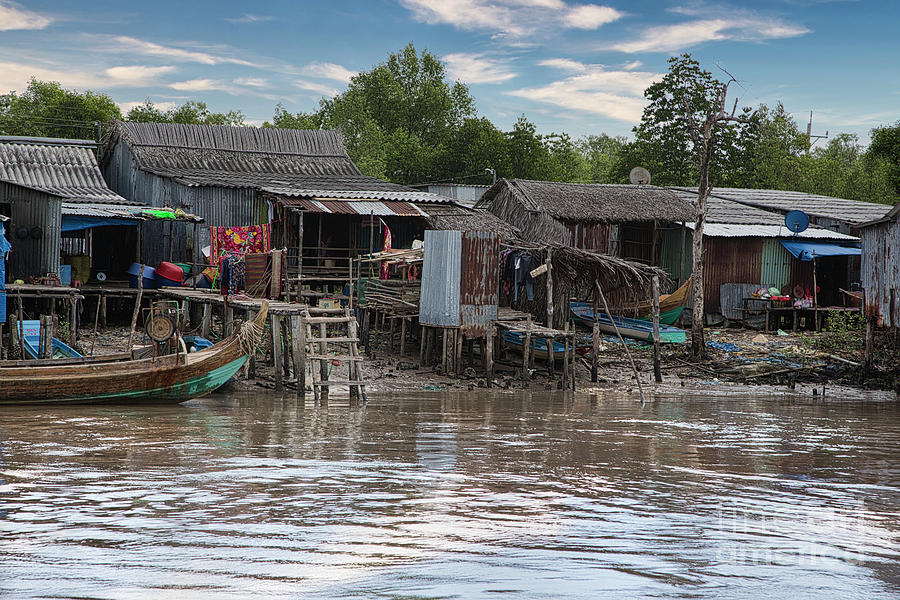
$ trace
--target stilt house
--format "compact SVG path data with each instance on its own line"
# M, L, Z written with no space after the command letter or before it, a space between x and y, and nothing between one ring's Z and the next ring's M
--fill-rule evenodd
M861 276L864 293L866 315L874 320L880 326L900 328L900 203L883 217L858 226L861 238L862 254Z

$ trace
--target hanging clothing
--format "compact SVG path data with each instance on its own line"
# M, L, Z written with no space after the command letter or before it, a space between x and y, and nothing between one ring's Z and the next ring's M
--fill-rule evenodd
M530 273L535 267L535 261L531 254L526 252L522 252L517 254L514 260L514 301L518 301L518 297L519 287L524 285L527 299L530 302L534 300L534 296L533 279Z
M242 255L234 254L226 254L221 259L219 266L220 283L222 295L232 295L244 290L245 286L245 262Z
M210 227L211 252L210 261L217 261L223 252L236 253L268 253L271 249L271 223L241 227Z
M392 234L387 224L382 221L385 229L384 233L382 251L392 250ZM383 261L381 264L381 279L384 280L389 279L390 271L390 267L388 261Z

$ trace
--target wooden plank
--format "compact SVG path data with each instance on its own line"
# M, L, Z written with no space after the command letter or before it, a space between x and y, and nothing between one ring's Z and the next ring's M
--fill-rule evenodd
M297 383L297 388L296 392L298 396L302 396L305 391L305 380L301 382L305 378L301 375L305 372L305 365L306 357L304 339L306 335L302 335L301 319L298 315L289 317L290 327L290 337L292 349L293 367L294 378Z
M492 324L488 329L484 347L485 353L485 369L487 377L487 386L491 388L491 383L494 373L494 349L496 330Z
M256 350L254 347L254 351L250 353L247 365L246 375L248 379L255 379L256 375ZM256 317L256 311L248 311L248 317L252 322ZM211 305L204 305L204 319L208 318L207 317L206 309L208 308L211 314Z
M69 302L69 345L74 348L77 343L77 300L73 298Z
M327 381L330 375L327 362L323 360L319 360L320 374L320 381ZM319 321L319 338L322 339L327 337L327 326L326 322ZM319 342L319 352L323 355L327 354L327 343L323 342ZM327 390L322 398L327 400Z
M327 354L323 355L317 354L307 354L307 360L317 360L330 361L335 360L340 362L357 361L363 361L364 357L355 356L348 354L340 355L336 354L332 355Z
M310 316L307 320L308 323L313 324L328 324L345 323L349 320L345 317L322 317Z
M360 386L364 385L366 381L358 380L341 380L329 379L316 382L312 385L323 387L343 385Z

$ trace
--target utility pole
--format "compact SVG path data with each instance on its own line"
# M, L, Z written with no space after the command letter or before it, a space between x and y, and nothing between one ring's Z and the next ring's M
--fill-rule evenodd
M810 115L808 123L807 132L809 143L807 152L809 153L814 143L820 139L827 139L829 134L827 129L825 135L813 135L812 133L813 111L810 111Z

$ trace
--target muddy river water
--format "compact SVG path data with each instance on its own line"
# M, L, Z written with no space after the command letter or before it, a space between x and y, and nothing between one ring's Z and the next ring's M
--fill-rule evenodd
M334 401L326 407L261 393L214 397L177 406L0 409L0 597L93 598L784 598L900 598L900 408L896 402L858 402L679 396L641 404L626 396L478 393L373 396L365 407Z

